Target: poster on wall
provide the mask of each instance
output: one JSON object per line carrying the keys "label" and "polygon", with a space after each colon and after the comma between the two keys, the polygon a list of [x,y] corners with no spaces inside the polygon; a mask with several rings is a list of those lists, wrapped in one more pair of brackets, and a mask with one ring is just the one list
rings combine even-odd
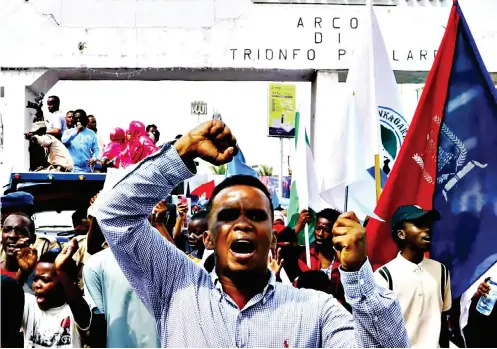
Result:
{"label": "poster on wall", "polygon": [[290,138],[295,137],[295,124],[296,102],[296,86],[293,84],[270,83],[269,86],[269,100],[268,123],[268,136],[273,137],[281,137]]}

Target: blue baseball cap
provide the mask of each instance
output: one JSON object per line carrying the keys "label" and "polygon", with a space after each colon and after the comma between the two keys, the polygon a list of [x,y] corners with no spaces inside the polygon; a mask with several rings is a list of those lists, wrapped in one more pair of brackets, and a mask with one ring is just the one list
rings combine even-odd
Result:
{"label": "blue baseball cap", "polygon": [[401,206],[397,209],[392,218],[392,229],[395,230],[399,227],[400,224],[404,222],[418,219],[423,217],[428,216],[434,221],[438,221],[441,217],[439,212],[436,210],[423,210],[420,206],[414,205],[404,205],[406,206]]}
{"label": "blue baseball cap", "polygon": [[10,193],[1,197],[0,199],[1,203],[1,207],[5,209],[22,207],[29,206],[34,206],[34,197],[30,194],[26,192],[20,191]]}

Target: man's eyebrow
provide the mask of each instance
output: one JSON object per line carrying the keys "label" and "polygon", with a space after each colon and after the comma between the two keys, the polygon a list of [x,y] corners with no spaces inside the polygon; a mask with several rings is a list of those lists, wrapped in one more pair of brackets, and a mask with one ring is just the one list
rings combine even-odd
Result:
{"label": "man's eyebrow", "polygon": [[246,208],[246,211],[252,213],[262,213],[267,214],[266,210],[261,208]]}

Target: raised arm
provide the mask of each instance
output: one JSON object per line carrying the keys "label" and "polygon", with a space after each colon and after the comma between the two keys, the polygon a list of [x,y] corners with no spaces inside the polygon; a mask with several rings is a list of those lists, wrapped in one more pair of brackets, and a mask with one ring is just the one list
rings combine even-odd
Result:
{"label": "raised arm", "polygon": [[79,129],[77,128],[72,128],[70,129],[66,129],[63,134],[61,138],[62,143],[66,145],[72,141],[77,135],[79,133]]}
{"label": "raised arm", "polygon": [[165,200],[161,200],[154,208],[152,213],[151,222],[154,228],[156,228],[161,235],[172,244],[176,244],[170,235],[164,223],[166,212],[167,214],[167,205]]}
{"label": "raised arm", "polygon": [[73,257],[78,248],[78,243],[75,237],[73,238],[58,255],[55,261],[55,266],[58,278],[61,282],[65,295],[67,303],[70,307],[72,313],[76,322],[82,331],[86,331],[89,329],[91,322],[91,317],[92,313],[88,304],[83,297],[83,294],[74,280],[75,275],[70,275],[70,271],[68,269],[68,264],[73,263]]}
{"label": "raised arm", "polygon": [[234,140],[229,129],[221,122],[208,121],[193,130],[176,142],[174,146],[166,145],[159,151],[132,168],[109,192],[101,194],[95,203],[99,225],[118,263],[132,286],[156,319],[162,316],[164,307],[168,303],[175,291],[195,282],[194,273],[201,272],[200,268],[193,263],[180,251],[160,235],[149,223],[148,216],[159,199],[166,197],[175,186],[192,175],[191,171],[195,171],[194,159],[199,156],[208,161],[218,164],[229,162],[233,156],[234,149],[232,145]]}
{"label": "raised arm", "polygon": [[[333,246],[340,252],[341,268],[340,266],[341,281],[344,288],[346,301],[352,308],[353,324],[353,335],[355,342],[350,337],[350,328],[343,327],[343,331],[337,334],[335,328],[340,326],[334,321],[327,321],[324,326],[323,335],[323,346],[330,347],[337,347],[346,345],[356,347],[409,347],[410,344],[406,330],[401,309],[397,299],[392,292],[377,285],[371,266],[366,255],[365,229],[361,226],[354,213],[350,212],[340,216],[333,228]],[[330,316],[328,311],[326,319]]]}

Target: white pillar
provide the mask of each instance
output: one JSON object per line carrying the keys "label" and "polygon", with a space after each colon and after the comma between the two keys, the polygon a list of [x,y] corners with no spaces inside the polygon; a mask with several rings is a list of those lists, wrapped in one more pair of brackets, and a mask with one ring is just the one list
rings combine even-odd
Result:
{"label": "white pillar", "polygon": [[322,181],[327,171],[332,171],[333,167],[326,155],[330,153],[327,150],[327,144],[329,140],[329,134],[330,130],[334,125],[334,118],[340,114],[336,111],[343,106],[339,83],[338,71],[329,71],[321,70],[316,73],[314,81],[312,82],[311,109],[311,144],[318,180],[318,188],[321,189]]}
{"label": "white pillar", "polygon": [[[58,79],[55,73],[44,70],[25,70],[23,71],[4,71],[0,72],[0,78],[1,84],[4,88],[3,108],[2,117],[4,132],[3,164],[0,169],[0,176],[1,186],[5,185],[11,170],[20,172],[29,170],[29,162],[28,143],[24,138],[23,134],[29,130],[34,116],[34,110],[25,108],[28,100],[33,101],[35,96],[41,92],[46,93],[55,84]],[[1,188],[0,192],[4,192]]]}

